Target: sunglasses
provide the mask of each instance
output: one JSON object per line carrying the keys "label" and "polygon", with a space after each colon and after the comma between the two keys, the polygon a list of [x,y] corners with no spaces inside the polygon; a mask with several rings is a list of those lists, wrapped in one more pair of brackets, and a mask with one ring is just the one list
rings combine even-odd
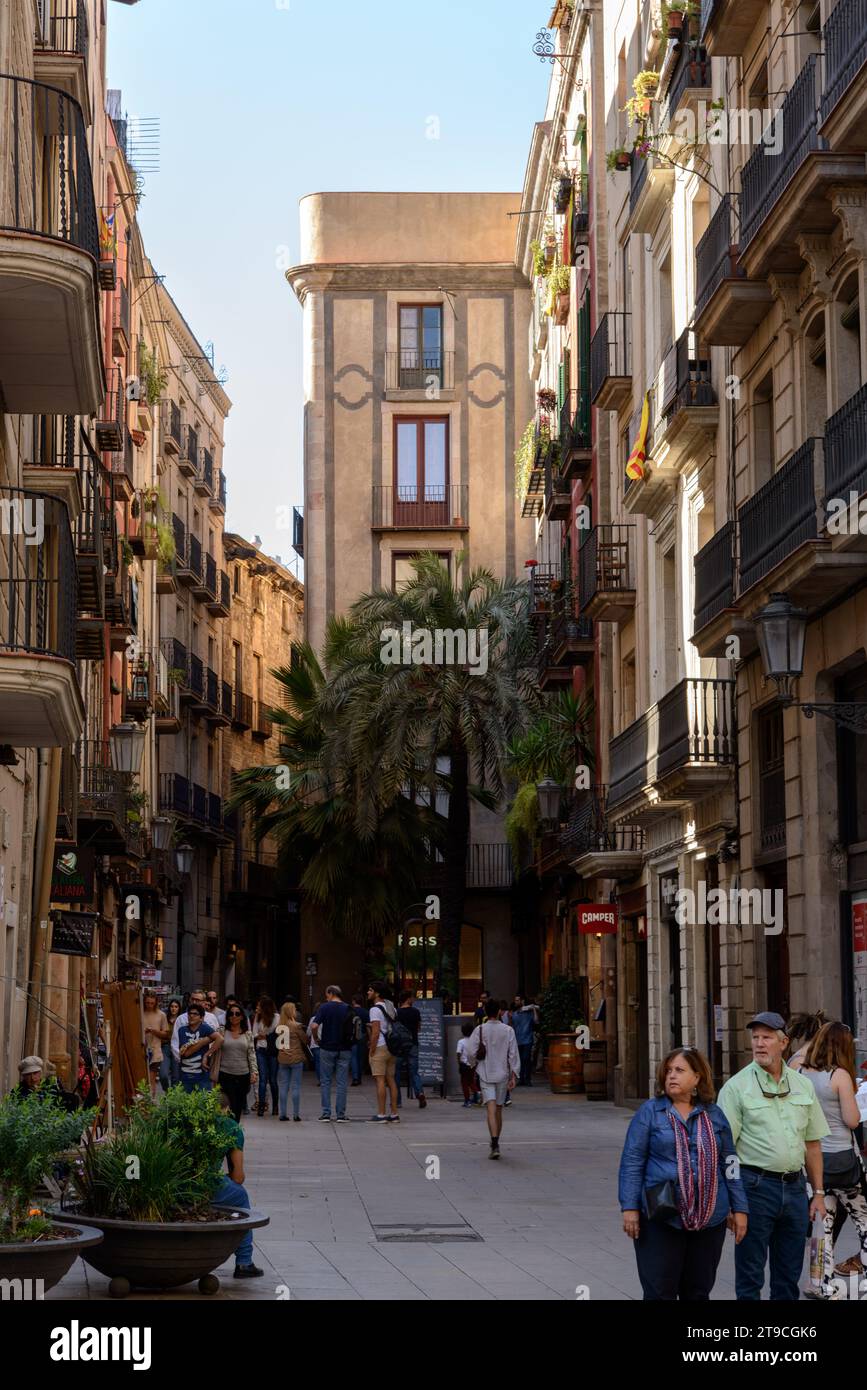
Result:
{"label": "sunglasses", "polygon": [[242,1014],[240,1010],[230,1010],[226,1013],[228,1017],[242,1017]]}

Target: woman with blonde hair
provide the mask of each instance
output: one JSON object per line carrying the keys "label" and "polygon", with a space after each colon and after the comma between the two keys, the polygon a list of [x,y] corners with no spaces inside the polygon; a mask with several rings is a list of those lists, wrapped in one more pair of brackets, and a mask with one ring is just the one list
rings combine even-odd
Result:
{"label": "woman with blonde hair", "polygon": [[821,1284],[819,1290],[807,1290],[807,1297],[839,1302],[843,1295],[839,1281],[834,1278],[833,1255],[836,1219],[839,1205],[846,1212],[856,1229],[861,1247],[861,1265],[867,1265],[867,1200],[864,1189],[864,1171],[853,1133],[862,1120],[855,1098],[857,1086],[855,1043],[850,1029],[842,1022],[830,1022],[822,1027],[808,1047],[801,1070],[812,1082],[830,1131],[821,1142],[824,1163],[823,1178],[826,1213],[823,1224]]}
{"label": "woman with blonde hair", "polygon": [[281,1008],[277,1030],[278,1089],[279,1095],[279,1117],[281,1121],[288,1121],[287,1104],[291,1089],[293,1120],[297,1122],[301,1120],[300,1111],[301,1087],[305,1060],[308,1054],[305,1029],[298,1019],[296,1005],[287,1002]]}

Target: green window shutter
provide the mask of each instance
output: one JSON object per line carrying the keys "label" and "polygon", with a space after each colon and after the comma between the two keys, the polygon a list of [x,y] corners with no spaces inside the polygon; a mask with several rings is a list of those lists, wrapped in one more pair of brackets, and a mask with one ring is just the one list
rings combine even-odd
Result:
{"label": "green window shutter", "polygon": [[567,372],[568,364],[565,360],[559,364],[558,371],[558,407],[561,411],[565,401],[568,388],[568,379]]}

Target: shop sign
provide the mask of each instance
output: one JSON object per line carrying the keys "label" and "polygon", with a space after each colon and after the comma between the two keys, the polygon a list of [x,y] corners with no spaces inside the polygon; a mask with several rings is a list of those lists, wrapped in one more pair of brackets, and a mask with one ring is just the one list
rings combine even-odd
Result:
{"label": "shop sign", "polygon": [[576,919],[578,934],[616,934],[618,926],[618,908],[613,905],[603,905],[583,904],[576,907]]}
{"label": "shop sign", "polygon": [[84,904],[93,902],[94,892],[94,854],[92,850],[79,850],[76,845],[61,842],[56,844],[52,873],[51,902],[58,902]]}
{"label": "shop sign", "polygon": [[95,914],[64,912],[53,913],[52,922],[51,953],[90,958],[92,953],[94,932],[97,918]]}
{"label": "shop sign", "polygon": [[853,980],[855,1017],[854,1015],[854,1031],[858,1046],[859,1057],[867,1052],[867,893],[859,893],[852,896]]}

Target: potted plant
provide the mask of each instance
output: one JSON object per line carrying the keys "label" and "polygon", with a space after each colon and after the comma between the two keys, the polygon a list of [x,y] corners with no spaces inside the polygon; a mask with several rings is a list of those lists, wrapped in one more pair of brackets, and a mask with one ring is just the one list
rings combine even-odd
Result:
{"label": "potted plant", "polygon": [[547,412],[552,412],[556,410],[557,406],[557,394],[552,388],[540,388],[537,393],[537,398],[538,404],[541,410]]}
{"label": "potted plant", "polygon": [[649,116],[651,109],[651,103],[657,92],[659,81],[659,73],[651,70],[643,70],[636,75],[633,81],[633,89],[634,95],[627,100],[625,109],[632,123],[639,123],[643,121]]}
{"label": "potted plant", "polygon": [[546,256],[540,241],[534,240],[531,244],[530,248],[533,260],[533,274],[538,277],[544,276],[547,266]]}
{"label": "potted plant", "polygon": [[576,981],[564,974],[553,976],[541,995],[540,1010],[540,1027],[545,1039],[546,1067],[552,1092],[559,1094],[577,1093],[583,1089],[583,1052],[576,1047],[577,1029],[584,1024],[581,990]]}
{"label": "potted plant", "polygon": [[625,147],[619,146],[613,150],[608,152],[606,156],[606,167],[609,172],[620,171],[618,172],[626,171],[630,168],[632,160],[632,152]]}
{"label": "potted plant", "polygon": [[555,211],[561,215],[566,213],[568,209],[573,187],[571,175],[565,169],[557,172],[554,193],[554,201]]}
{"label": "potted plant", "polygon": [[663,3],[662,10],[663,23],[667,28],[668,39],[680,39],[683,28],[687,9],[687,0],[668,0],[668,3]]}
{"label": "potted plant", "polygon": [[62,1279],[83,1249],[95,1246],[103,1239],[100,1231],[80,1221],[58,1224],[35,1204],[34,1195],[42,1178],[71,1149],[77,1145],[94,1112],[68,1112],[57,1103],[49,1082],[43,1082],[26,1101],[20,1102],[12,1093],[0,1100],[0,1279],[42,1281],[36,1285],[44,1292]]}
{"label": "potted plant", "polygon": [[[246,1231],[269,1223],[262,1214],[212,1204],[220,1184],[223,1159],[232,1142],[231,1122],[221,1111],[218,1091],[171,1089],[156,1102],[143,1082],[124,1127],[107,1139],[89,1142],[75,1171],[76,1206],[57,1214],[56,1220],[73,1224],[84,1218],[104,1234],[102,1243],[89,1249],[85,1261],[110,1279],[109,1294],[124,1298],[133,1287],[167,1289],[198,1281],[199,1292],[213,1294],[220,1288],[213,1271],[234,1253]],[[136,1159],[134,1181],[130,1177],[130,1156]]]}

